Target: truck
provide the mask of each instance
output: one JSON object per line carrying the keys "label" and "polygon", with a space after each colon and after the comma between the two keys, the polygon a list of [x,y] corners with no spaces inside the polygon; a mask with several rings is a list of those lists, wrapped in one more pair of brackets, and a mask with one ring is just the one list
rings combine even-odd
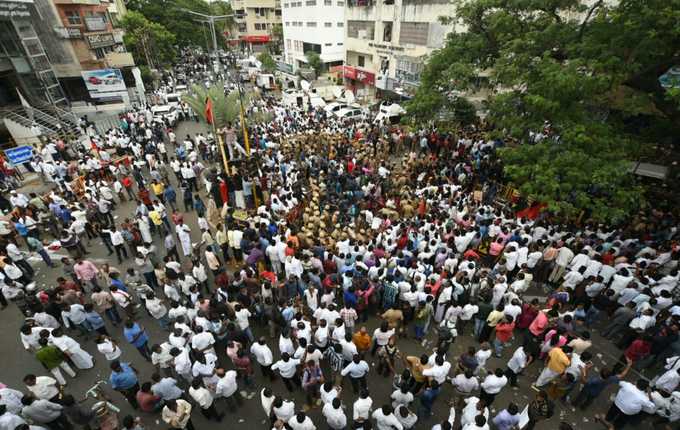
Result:
{"label": "truck", "polygon": [[275,88],[275,78],[273,74],[258,74],[256,78],[256,85],[261,88],[267,90],[271,90]]}

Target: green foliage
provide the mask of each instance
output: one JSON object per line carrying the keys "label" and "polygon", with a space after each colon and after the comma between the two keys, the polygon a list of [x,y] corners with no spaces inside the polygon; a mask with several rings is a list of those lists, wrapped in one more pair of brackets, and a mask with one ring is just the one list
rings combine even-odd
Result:
{"label": "green foliage", "polygon": [[[204,14],[225,15],[233,13],[229,3],[222,1],[217,1],[209,3],[204,0],[128,0],[127,5],[129,11],[136,11],[142,14],[151,22],[160,24],[175,36],[177,44],[181,46],[204,46],[206,34],[210,32],[204,28],[204,23],[199,22],[201,18],[187,13],[185,9]],[[218,33],[218,47],[223,46],[221,33],[234,27],[235,21],[232,17],[216,23],[215,28]],[[207,38],[211,40],[209,33]]]}
{"label": "green foliage", "polygon": [[277,69],[276,68],[276,63],[270,54],[266,52],[262,52],[257,56],[257,60],[261,62],[262,64],[262,69],[267,72],[272,72]]}
{"label": "green foliage", "polygon": [[[469,0],[458,7],[456,17],[448,20],[469,30],[450,33],[443,48],[432,55],[423,71],[419,90],[406,109],[416,121],[424,122],[446,107],[459,93],[488,91],[489,123],[525,144],[501,150],[507,176],[524,194],[546,203],[559,213],[570,216],[584,211],[597,220],[620,220],[643,204],[642,191],[628,172],[629,161],[638,159],[652,137],[664,142],[680,131],[680,112],[677,98],[659,85],[658,76],[680,61],[680,0],[622,0],[618,2],[569,0]],[[531,132],[541,132],[547,124],[558,139],[535,145],[527,144]]]}
{"label": "green foliage", "polygon": [[175,55],[174,47],[175,39],[174,35],[167,31],[167,29],[160,24],[150,21],[143,15],[134,11],[130,11],[120,19],[119,25],[125,30],[124,42],[128,50],[134,54],[137,64],[142,64],[152,68],[161,65],[170,63],[173,59]]}
{"label": "green foliage", "polygon": [[317,75],[317,77],[323,67],[323,63],[321,59],[319,54],[313,51],[309,51],[305,54],[307,61],[308,65],[314,70]]}
{"label": "green foliage", "polygon": [[[201,85],[194,85],[192,88],[192,93],[183,96],[182,100],[189,104],[194,111],[205,121],[205,106],[206,98],[209,96],[213,104],[213,114],[217,128],[225,127],[229,123],[235,124],[238,121],[240,113],[240,105],[238,91],[233,91],[225,95],[223,89],[223,82],[217,82],[208,89]],[[242,95],[244,107],[247,107],[251,99],[255,97],[254,93],[247,92]]]}
{"label": "green foliage", "polygon": [[269,45],[270,50],[275,54],[278,55],[282,52],[281,51],[283,40],[283,28],[282,24],[278,23],[273,25],[271,32],[272,40]]}

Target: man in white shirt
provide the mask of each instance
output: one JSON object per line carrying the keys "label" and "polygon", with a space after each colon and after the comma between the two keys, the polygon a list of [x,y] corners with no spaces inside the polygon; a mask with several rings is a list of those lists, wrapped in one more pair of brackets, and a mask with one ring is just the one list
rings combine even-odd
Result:
{"label": "man in white shirt", "polygon": [[271,349],[267,346],[265,337],[261,337],[256,344],[254,342],[249,351],[255,356],[256,360],[260,366],[263,376],[269,376],[272,381],[276,378],[271,368],[273,361],[273,355]]}
{"label": "man in white shirt", "polygon": [[294,386],[300,386],[301,384],[300,378],[297,372],[297,367],[300,363],[299,359],[291,358],[288,352],[283,352],[281,356],[281,360],[278,361],[271,366],[271,370],[274,371],[278,370],[288,391],[293,393]]}
{"label": "man in white shirt", "polygon": [[362,422],[370,418],[370,413],[373,401],[369,394],[368,390],[362,390],[360,394],[358,399],[354,402],[353,407],[353,422]]}
{"label": "man in white shirt", "polygon": [[202,385],[202,381],[198,378],[193,380],[189,389],[189,394],[196,403],[200,406],[202,414],[208,419],[213,419],[218,422],[222,421],[224,414],[219,414],[215,408],[213,396],[209,390]]}
{"label": "man in white shirt", "polygon": [[233,370],[226,371],[222,368],[218,368],[215,373],[219,379],[216,385],[215,392],[216,397],[224,397],[230,412],[235,412],[239,406],[243,405],[243,399],[238,391],[237,376],[237,372]]}
{"label": "man in white shirt", "polygon": [[404,430],[403,426],[393,413],[392,407],[388,405],[385,405],[381,408],[376,410],[372,413],[372,417],[376,422],[375,426],[376,430]]}
{"label": "man in white shirt", "polygon": [[316,430],[316,427],[310,418],[303,412],[298,412],[297,414],[289,419],[287,423],[289,427],[293,430]]}
{"label": "man in white shirt", "polygon": [[288,422],[295,414],[295,406],[293,402],[283,400],[279,397],[275,397],[275,398],[272,404],[272,412],[276,418],[284,422]]}
{"label": "man in white shirt", "polygon": [[324,405],[322,409],[323,414],[329,427],[334,430],[341,430],[345,428],[347,424],[347,418],[341,406],[341,400],[336,397],[333,401]]}
{"label": "man in white shirt", "polygon": [[353,390],[355,394],[359,392],[359,386],[362,389],[366,389],[366,376],[370,369],[366,361],[362,360],[359,355],[355,355],[352,360],[341,372],[342,377],[349,375],[352,384]]}
{"label": "man in white shirt", "polygon": [[507,368],[505,374],[507,377],[511,386],[516,387],[517,385],[517,376],[522,372],[525,367],[533,361],[533,356],[526,354],[522,346],[519,346],[515,351],[510,359],[507,364]]}
{"label": "man in white shirt", "polygon": [[59,388],[55,379],[47,376],[36,376],[32,374],[29,374],[24,377],[24,382],[28,390],[38,399],[50,400],[50,401],[58,399],[59,395]]}
{"label": "man in white shirt", "polygon": [[613,402],[605,417],[605,422],[616,428],[622,428],[629,424],[635,424],[639,418],[639,414],[643,411],[653,411],[655,406],[647,392],[648,382],[643,379],[639,379],[635,385],[629,382],[623,381],[619,382],[619,389]]}
{"label": "man in white shirt", "polygon": [[215,355],[215,351],[214,347],[215,341],[214,337],[211,332],[204,331],[203,327],[197,325],[195,329],[196,334],[192,338],[191,343],[193,349],[203,353],[209,353]]}
{"label": "man in white shirt", "polygon": [[490,406],[493,402],[496,396],[508,382],[508,380],[501,368],[497,368],[494,373],[487,376],[481,384],[480,398],[484,401],[487,406]]}
{"label": "man in white shirt", "polygon": [[449,372],[451,368],[451,363],[445,360],[443,355],[437,355],[435,358],[435,363],[431,368],[423,370],[423,375],[425,376],[432,377],[438,384],[442,385],[446,381]]}

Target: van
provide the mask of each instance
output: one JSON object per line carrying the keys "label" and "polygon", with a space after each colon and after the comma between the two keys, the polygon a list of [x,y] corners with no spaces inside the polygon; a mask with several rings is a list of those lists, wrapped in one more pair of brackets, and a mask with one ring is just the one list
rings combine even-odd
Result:
{"label": "van", "polygon": [[275,85],[275,80],[274,75],[270,74],[258,74],[256,80],[256,85],[261,88],[265,89],[270,90],[274,89]]}
{"label": "van", "polygon": [[381,124],[391,125],[398,124],[401,120],[401,118],[406,112],[401,106],[395,103],[387,102],[382,102],[379,108],[379,111],[373,121],[373,124]]}

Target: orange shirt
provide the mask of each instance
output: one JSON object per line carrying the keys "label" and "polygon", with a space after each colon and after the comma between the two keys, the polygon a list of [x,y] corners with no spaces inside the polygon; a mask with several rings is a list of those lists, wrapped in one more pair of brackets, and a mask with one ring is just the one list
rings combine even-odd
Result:
{"label": "orange shirt", "polygon": [[368,351],[371,346],[371,336],[367,333],[363,334],[360,332],[358,332],[353,335],[353,342],[356,346],[358,351]]}

